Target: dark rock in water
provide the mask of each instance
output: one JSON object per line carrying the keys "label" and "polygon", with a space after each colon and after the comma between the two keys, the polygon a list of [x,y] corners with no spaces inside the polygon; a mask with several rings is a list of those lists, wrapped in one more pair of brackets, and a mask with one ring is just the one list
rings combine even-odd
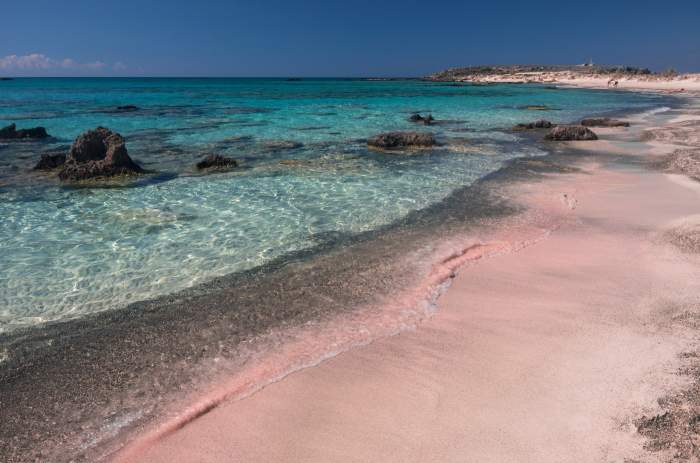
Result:
{"label": "dark rock in water", "polygon": [[513,127],[513,130],[524,130],[545,129],[552,128],[554,124],[549,121],[545,120],[539,120],[534,122],[528,123],[520,123]]}
{"label": "dark rock in water", "polygon": [[52,170],[57,168],[61,166],[65,163],[66,159],[66,153],[43,153],[40,159],[33,169],[34,170]]}
{"label": "dark rock in water", "polygon": [[409,119],[410,122],[418,123],[422,123],[426,125],[430,125],[434,120],[433,116],[430,114],[424,117],[417,113],[410,116]]}
{"label": "dark rock in water", "polygon": [[36,128],[23,129],[17,130],[17,138],[33,138],[35,139],[48,138],[49,136],[45,128],[43,127],[34,127]]}
{"label": "dark rock in water", "polygon": [[432,133],[408,132],[388,132],[371,137],[367,142],[370,147],[385,149],[393,149],[411,147],[428,147],[436,145],[436,141]]}
{"label": "dark rock in water", "polygon": [[581,125],[588,127],[629,127],[630,123],[625,121],[604,117],[606,118],[586,118],[581,121]]}
{"label": "dark rock in water", "polygon": [[136,111],[140,109],[138,106],[134,105],[123,105],[121,106],[117,106],[116,109],[117,111],[124,112]]}
{"label": "dark rock in water", "polygon": [[133,112],[141,110],[141,108],[135,105],[130,104],[124,105],[114,106],[97,110],[95,111],[102,113],[113,114],[118,113]]}
{"label": "dark rock in water", "polygon": [[40,139],[49,137],[44,127],[39,127],[24,129],[17,130],[15,123],[0,129],[0,139],[4,140],[21,139]]}
{"label": "dark rock in water", "polygon": [[223,169],[237,167],[238,165],[237,161],[231,158],[226,157],[216,154],[208,155],[196,164],[197,169],[201,170],[208,169]]}
{"label": "dark rock in water", "polygon": [[299,142],[286,140],[270,140],[262,142],[262,146],[266,149],[273,151],[286,150],[301,148],[303,144]]}
{"label": "dark rock in water", "polygon": [[5,127],[1,129],[0,130],[0,139],[15,139],[16,137],[16,127],[15,123]]}
{"label": "dark rock in water", "polygon": [[8,77],[0,77],[0,81],[9,81],[14,80],[14,78]]}
{"label": "dark rock in water", "polygon": [[545,136],[545,140],[560,141],[589,140],[597,140],[598,138],[596,134],[588,128],[580,125],[560,125],[555,127]]}
{"label": "dark rock in water", "polygon": [[124,139],[121,135],[106,128],[99,127],[94,130],[90,130],[80,135],[72,145],[63,168],[58,176],[63,180],[82,180],[94,178],[143,173],[143,169],[131,160],[127,151]]}

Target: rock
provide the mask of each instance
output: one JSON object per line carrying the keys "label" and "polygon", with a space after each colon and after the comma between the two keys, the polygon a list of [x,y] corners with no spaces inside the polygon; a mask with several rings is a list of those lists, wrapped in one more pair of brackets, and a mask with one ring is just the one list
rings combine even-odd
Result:
{"label": "rock", "polygon": [[138,106],[134,105],[124,105],[120,106],[117,106],[116,109],[117,111],[122,112],[127,112],[136,111],[140,109]]}
{"label": "rock", "polygon": [[581,121],[581,125],[588,127],[629,127],[630,123],[625,121],[604,117],[606,118],[586,118]]}
{"label": "rock", "polygon": [[21,129],[17,131],[18,138],[30,138],[37,139],[48,138],[49,136],[45,128],[43,127],[34,127],[36,128],[25,129]]}
{"label": "rock", "polygon": [[526,130],[541,129],[545,129],[552,128],[554,124],[549,121],[545,120],[539,120],[534,122],[528,123],[520,123],[513,127],[513,130]]}
{"label": "rock", "polygon": [[266,149],[273,151],[288,150],[300,148],[304,145],[300,142],[285,140],[269,140],[262,142],[262,146]]}
{"label": "rock", "polygon": [[143,173],[143,169],[131,160],[128,154],[123,136],[104,127],[97,127],[96,129],[85,132],[78,137],[72,145],[63,168],[58,176],[63,180],[82,180],[94,178]]}
{"label": "rock", "polygon": [[553,109],[545,105],[525,105],[527,106],[522,106],[518,109],[530,110],[543,111],[548,111]]}
{"label": "rock", "polygon": [[238,165],[237,161],[231,158],[226,157],[216,154],[209,154],[199,162],[196,165],[197,169],[201,170],[208,169],[223,169],[237,167]]}
{"label": "rock", "polygon": [[65,163],[66,159],[66,153],[43,153],[40,159],[33,169],[34,170],[52,170],[57,168],[61,166]]}
{"label": "rock", "polygon": [[408,120],[411,122],[418,123],[422,123],[426,125],[430,125],[434,120],[433,116],[430,114],[424,117],[417,113],[411,115]]}
{"label": "rock", "polygon": [[436,141],[432,133],[410,132],[387,132],[371,137],[367,142],[370,147],[385,149],[393,149],[411,147],[428,147],[436,145]]}
{"label": "rock", "polygon": [[17,139],[40,139],[49,137],[44,127],[39,127],[24,129],[17,130],[15,123],[0,129],[0,139],[6,140]]}
{"label": "rock", "polygon": [[15,123],[5,127],[1,129],[0,130],[0,139],[15,139],[16,137],[16,127]]}
{"label": "rock", "polygon": [[597,140],[598,138],[596,134],[586,127],[579,125],[560,125],[555,127],[545,136],[545,140],[560,141],[587,140]]}

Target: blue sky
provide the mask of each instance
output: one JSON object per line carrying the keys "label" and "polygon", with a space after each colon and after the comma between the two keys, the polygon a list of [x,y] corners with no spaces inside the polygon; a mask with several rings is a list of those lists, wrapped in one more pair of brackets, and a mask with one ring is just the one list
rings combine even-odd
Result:
{"label": "blue sky", "polygon": [[672,67],[682,71],[700,71],[700,0],[659,2],[622,0],[573,2],[510,1],[443,1],[435,0],[311,1],[136,0],[45,0],[23,1],[9,0],[3,4],[0,25],[0,75],[138,75],[161,76],[420,76],[449,66],[511,63],[576,64],[591,58],[597,63],[646,66],[659,70]]}

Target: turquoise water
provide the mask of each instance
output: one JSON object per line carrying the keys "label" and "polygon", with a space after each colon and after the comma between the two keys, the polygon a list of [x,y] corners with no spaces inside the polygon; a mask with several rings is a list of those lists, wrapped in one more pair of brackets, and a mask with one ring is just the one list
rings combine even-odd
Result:
{"label": "turquoise water", "polygon": [[[501,167],[509,158],[544,155],[543,147],[504,129],[516,123],[544,117],[556,122],[569,122],[586,115],[651,108],[662,104],[660,97],[627,93],[558,89],[524,85],[467,86],[411,81],[228,79],[19,79],[0,82],[0,127],[14,122],[20,127],[44,126],[54,138],[50,142],[0,142],[0,331],[122,306],[159,295],[167,294],[228,273],[253,268],[292,251],[310,248],[333,239],[338,234],[351,234],[376,229],[441,200],[454,191]],[[130,155],[144,167],[159,173],[130,185],[107,188],[63,186],[53,177],[30,172],[41,152],[69,145],[78,134],[101,124],[125,135]],[[368,152],[364,138],[383,131],[413,129],[434,132],[443,145],[434,149],[402,155]],[[241,167],[233,172],[199,176],[192,165],[207,153],[225,154],[241,161]],[[440,123],[430,127],[412,125],[406,118],[415,111],[431,112]],[[114,113],[115,105],[139,105],[139,112]],[[525,105],[548,105],[553,111],[527,111]]]}

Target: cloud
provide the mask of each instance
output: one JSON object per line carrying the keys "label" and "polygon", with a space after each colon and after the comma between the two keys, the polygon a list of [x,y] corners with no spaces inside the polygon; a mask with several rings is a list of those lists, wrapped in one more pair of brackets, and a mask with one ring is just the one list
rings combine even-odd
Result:
{"label": "cloud", "polygon": [[99,70],[105,68],[106,64],[100,61],[81,63],[69,58],[57,60],[40,53],[34,53],[20,56],[16,55],[9,55],[4,57],[0,57],[0,70],[9,71],[37,71],[60,70]]}
{"label": "cloud", "polygon": [[127,66],[123,63],[119,61],[113,64],[113,70],[118,71],[123,71],[127,69]]}

